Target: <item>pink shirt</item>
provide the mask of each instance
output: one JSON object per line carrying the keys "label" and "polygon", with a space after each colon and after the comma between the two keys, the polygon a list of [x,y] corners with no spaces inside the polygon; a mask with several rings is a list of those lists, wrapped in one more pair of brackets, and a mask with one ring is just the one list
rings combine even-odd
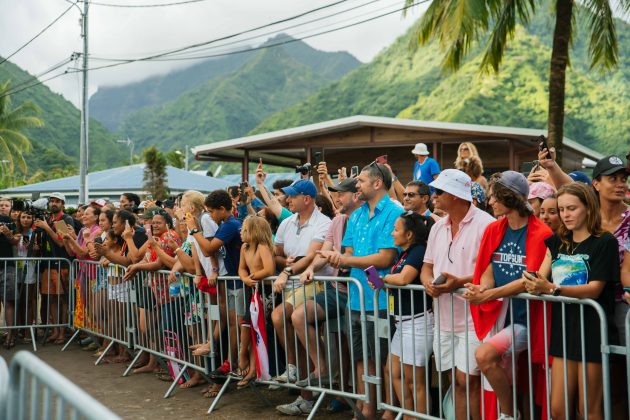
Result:
{"label": "pink shirt", "polygon": [[[343,237],[344,232],[344,228],[348,219],[348,215],[343,214],[335,216],[333,219],[330,226],[325,238],[325,242],[331,242],[335,250],[341,251],[341,244]],[[343,292],[347,291],[346,285],[343,283],[336,283],[335,281],[335,285],[338,286],[339,290]],[[337,276],[339,271],[335,268],[333,276]]]}
{"label": "pink shirt", "polygon": [[[456,237],[452,239],[451,220],[448,215],[436,223],[430,231],[424,262],[433,264],[433,273],[435,279],[444,271],[458,277],[467,277],[472,275],[474,271],[478,252],[481,240],[486,227],[495,220],[492,216],[472,205],[460,224]],[[474,325],[469,311],[466,319],[465,306],[465,301],[459,294],[454,294],[451,300],[451,294],[446,294],[434,299],[434,305],[440,319],[440,330],[445,331],[464,332],[468,322],[468,331],[474,334]],[[451,319],[451,302],[452,306],[453,319]]]}

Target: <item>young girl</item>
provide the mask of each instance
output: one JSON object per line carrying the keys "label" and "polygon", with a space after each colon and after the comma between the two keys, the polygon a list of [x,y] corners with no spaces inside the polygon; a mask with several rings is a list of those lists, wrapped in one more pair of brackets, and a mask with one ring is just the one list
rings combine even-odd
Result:
{"label": "young girl", "polygon": [[[432,298],[423,296],[423,292],[397,289],[389,289],[390,310],[396,319],[396,329],[391,344],[391,350],[386,371],[390,369],[394,389],[398,400],[404,402],[403,407],[409,410],[427,414],[427,406],[425,376],[425,368],[429,363],[433,347],[433,331]],[[434,222],[432,218],[412,212],[407,212],[399,217],[394,226],[393,236],[395,245],[403,250],[390,273],[383,278],[384,282],[396,286],[403,286],[414,283],[419,284],[419,276],[424,258],[429,231]]]}
{"label": "young girl", "polygon": [[[603,230],[596,197],[591,189],[582,183],[570,183],[560,188],[557,193],[558,207],[562,223],[557,233],[545,241],[547,248],[546,256],[536,276],[524,273],[527,290],[533,294],[546,294],[584,299],[594,299],[600,304],[607,316],[610,342],[616,342],[617,332],[612,320],[614,309],[614,288],[620,277],[619,262],[616,239],[612,234]],[[581,309],[579,305],[564,305],[564,322],[562,303],[553,303],[549,356],[553,357],[551,372],[551,415],[553,419],[571,418],[576,396],[579,402],[580,417],[585,417],[584,386],[588,403],[588,418],[603,418],[602,405],[602,363],[600,347],[600,320],[593,308],[585,305],[583,314],[584,330],[589,337],[581,337]],[[569,413],[565,413],[565,386],[568,398]],[[582,356],[582,345],[586,350]],[[581,361],[586,360],[586,367]]]}
{"label": "young girl", "polygon": [[238,389],[245,387],[256,378],[256,370],[255,353],[251,344],[251,318],[249,310],[249,304],[253,290],[262,279],[274,275],[275,269],[272,235],[270,225],[263,217],[255,216],[248,216],[243,223],[241,231],[242,246],[239,267],[239,276],[245,285],[245,293],[247,306],[246,313],[241,328],[241,341],[238,370],[234,374],[242,379],[237,384]]}
{"label": "young girl", "polygon": [[[35,261],[18,261],[18,269],[20,269],[20,280],[22,291],[19,296],[20,300],[19,309],[17,316],[20,323],[26,321],[25,325],[32,325],[37,322],[36,285],[36,265]],[[33,232],[33,215],[27,212],[21,212],[18,218],[17,229],[18,227],[18,242],[16,246],[17,250],[16,256],[19,258],[25,258],[30,256],[28,250]],[[24,334],[24,342],[30,343],[31,339]],[[13,330],[9,330],[10,335]],[[27,329],[26,333],[30,333]]]}
{"label": "young girl", "polygon": [[558,214],[557,205],[557,199],[555,194],[542,201],[540,208],[540,213],[539,218],[555,233],[559,228],[562,223]]}

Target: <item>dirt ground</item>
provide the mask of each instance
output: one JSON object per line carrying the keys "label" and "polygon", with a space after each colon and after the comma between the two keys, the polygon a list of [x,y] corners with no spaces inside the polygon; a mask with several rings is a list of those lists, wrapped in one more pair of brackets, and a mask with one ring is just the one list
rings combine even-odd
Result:
{"label": "dirt ground", "polygon": [[[61,346],[55,345],[40,346],[35,354],[124,419],[146,419],[199,418],[208,417],[207,412],[212,401],[201,396],[199,387],[187,390],[176,389],[170,398],[164,400],[163,396],[169,385],[148,374],[122,376],[126,366],[119,364],[108,364],[94,365],[96,358],[92,357],[92,353],[84,351],[76,344],[72,344],[65,352],[60,352]],[[248,417],[270,419],[288,419],[273,408],[267,406],[249,389],[236,391],[235,385],[219,402],[219,407],[209,417],[215,419],[240,419]],[[286,390],[271,391],[264,387],[262,393],[275,405],[291,402],[296,396],[290,396]],[[15,352],[21,350],[33,351],[31,345],[19,344],[10,351],[0,347],[0,356],[9,362]],[[318,414],[318,418],[335,419],[346,419],[352,417],[351,412],[333,416],[325,414],[324,405]]]}

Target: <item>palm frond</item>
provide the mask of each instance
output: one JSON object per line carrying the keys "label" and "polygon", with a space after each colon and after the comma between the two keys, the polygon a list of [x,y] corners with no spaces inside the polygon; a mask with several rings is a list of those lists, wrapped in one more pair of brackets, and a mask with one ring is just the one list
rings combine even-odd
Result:
{"label": "palm frond", "polygon": [[587,18],[590,31],[590,38],[588,51],[591,59],[591,68],[598,67],[603,70],[608,70],[617,66],[618,60],[618,49],[615,23],[609,0],[585,0],[583,5],[587,14]]}

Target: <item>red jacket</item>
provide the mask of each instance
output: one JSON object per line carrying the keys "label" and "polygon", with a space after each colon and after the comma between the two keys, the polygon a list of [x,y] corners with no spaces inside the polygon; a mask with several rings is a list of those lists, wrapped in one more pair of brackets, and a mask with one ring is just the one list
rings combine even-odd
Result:
{"label": "red jacket", "polygon": [[[544,240],[552,235],[552,231],[542,222],[531,214],[528,219],[526,242],[526,267],[528,271],[538,271],[544,259],[546,252],[546,247]],[[483,235],[473,277],[473,284],[479,285],[482,274],[490,264],[492,255],[499,246],[507,228],[507,218],[502,218],[490,224],[486,229]],[[479,339],[483,340],[494,325],[501,311],[502,301],[495,300],[478,305],[470,305],[471,314],[473,318],[476,333]],[[532,362],[544,362],[544,338],[542,302],[536,301],[530,301],[530,334],[532,341]],[[547,317],[548,324],[547,337],[550,333],[549,325],[551,314],[550,306],[548,306]]]}

